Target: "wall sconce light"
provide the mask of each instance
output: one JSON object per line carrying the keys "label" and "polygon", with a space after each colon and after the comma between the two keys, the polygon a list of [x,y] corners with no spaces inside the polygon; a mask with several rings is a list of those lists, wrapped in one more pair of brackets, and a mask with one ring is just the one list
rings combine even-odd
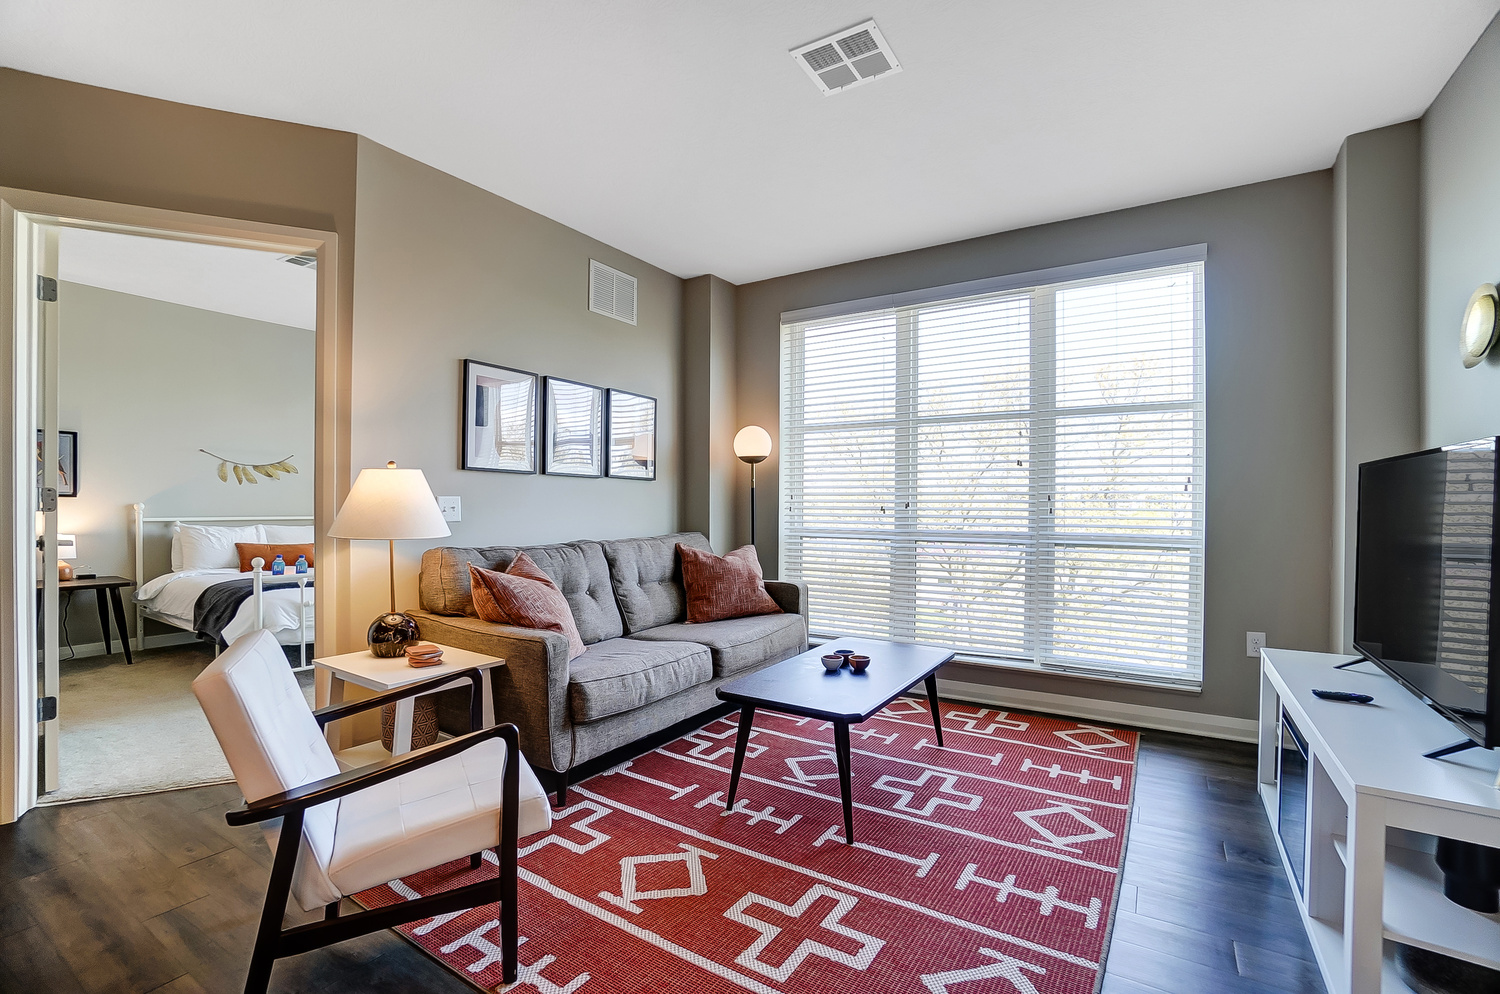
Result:
{"label": "wall sconce light", "polygon": [[1495,342],[1497,327],[1497,314],[1500,310],[1500,297],[1495,284],[1484,283],[1473,293],[1466,308],[1461,329],[1461,354],[1464,367],[1471,368],[1479,364]]}

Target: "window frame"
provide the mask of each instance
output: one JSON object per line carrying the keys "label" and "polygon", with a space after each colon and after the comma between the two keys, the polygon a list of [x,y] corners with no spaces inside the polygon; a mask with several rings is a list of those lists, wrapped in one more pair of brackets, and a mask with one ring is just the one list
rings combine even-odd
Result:
{"label": "window frame", "polygon": [[[1204,629],[1204,554],[1207,528],[1206,487],[1206,244],[1078,264],[784,312],[781,317],[781,424],[783,463],[780,508],[782,576],[798,580],[804,539],[856,537],[856,530],[804,526],[799,499],[806,435],[829,429],[894,430],[893,520],[888,530],[861,533],[889,541],[889,637],[900,642],[933,638],[919,633],[917,554],[922,541],[949,541],[988,547],[1022,547],[1026,563],[1024,638],[1030,657],[961,650],[958,657],[967,662],[1196,692],[1202,689]],[[1056,299],[1060,290],[1175,269],[1194,274],[1193,382],[1190,400],[1123,404],[1057,405]],[[1049,501],[1056,492],[1057,424],[1063,418],[1183,412],[1192,425],[1191,529],[1185,536],[1067,532],[1053,527]],[[1168,549],[1184,552],[1186,596],[1194,617],[1185,632],[1188,671],[1172,672],[1164,664],[1133,666],[1057,658],[1053,641],[1058,549],[1059,548]],[[914,315],[922,306],[1001,296],[1029,296],[1030,369],[1026,407],[1012,411],[988,410],[970,415],[921,414]],[[900,494],[916,497],[920,430],[925,426],[999,422],[1008,418],[1027,422],[1030,434],[1027,476],[1028,512],[1026,530],[949,531],[920,524]],[[896,402],[890,417],[804,425],[805,398],[793,384],[805,382],[805,344],[800,333],[807,324],[890,311],[895,321]],[[890,611],[896,603],[910,605],[909,610]],[[813,631],[814,637],[846,634]]]}

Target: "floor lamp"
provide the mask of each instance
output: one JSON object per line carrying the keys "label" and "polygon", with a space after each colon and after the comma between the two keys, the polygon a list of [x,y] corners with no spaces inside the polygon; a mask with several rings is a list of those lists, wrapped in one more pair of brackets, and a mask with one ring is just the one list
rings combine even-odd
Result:
{"label": "floor lamp", "polygon": [[772,450],[772,438],[766,430],[757,426],[748,426],[741,429],[734,438],[733,447],[736,456],[750,466],[750,544],[755,545],[756,510],[755,505],[755,465],[768,457]]}

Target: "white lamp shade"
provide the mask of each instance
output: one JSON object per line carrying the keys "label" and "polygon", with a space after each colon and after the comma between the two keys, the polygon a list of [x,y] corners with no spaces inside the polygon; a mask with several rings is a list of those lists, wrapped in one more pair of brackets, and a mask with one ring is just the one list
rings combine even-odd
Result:
{"label": "white lamp shade", "polygon": [[59,533],[56,537],[57,551],[57,557],[62,560],[77,559],[76,535]]}
{"label": "white lamp shade", "polygon": [[418,469],[399,469],[392,463],[385,468],[368,468],[361,471],[328,532],[333,538],[379,540],[436,538],[449,536],[451,532],[422,471]]}
{"label": "white lamp shade", "polygon": [[741,429],[736,435],[733,442],[733,448],[736,456],[742,459],[764,459],[772,453],[772,440],[770,434],[763,428],[756,426],[748,426]]}

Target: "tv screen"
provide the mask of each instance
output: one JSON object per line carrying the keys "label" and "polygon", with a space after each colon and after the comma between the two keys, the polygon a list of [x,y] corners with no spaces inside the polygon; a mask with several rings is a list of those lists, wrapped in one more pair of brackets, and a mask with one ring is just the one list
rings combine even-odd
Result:
{"label": "tv screen", "polygon": [[1496,438],[1488,439],[1362,464],[1359,470],[1354,629],[1355,648],[1442,712],[1475,742],[1491,748],[1497,744],[1488,722],[1495,640],[1491,627],[1495,616],[1491,572],[1495,541]]}

